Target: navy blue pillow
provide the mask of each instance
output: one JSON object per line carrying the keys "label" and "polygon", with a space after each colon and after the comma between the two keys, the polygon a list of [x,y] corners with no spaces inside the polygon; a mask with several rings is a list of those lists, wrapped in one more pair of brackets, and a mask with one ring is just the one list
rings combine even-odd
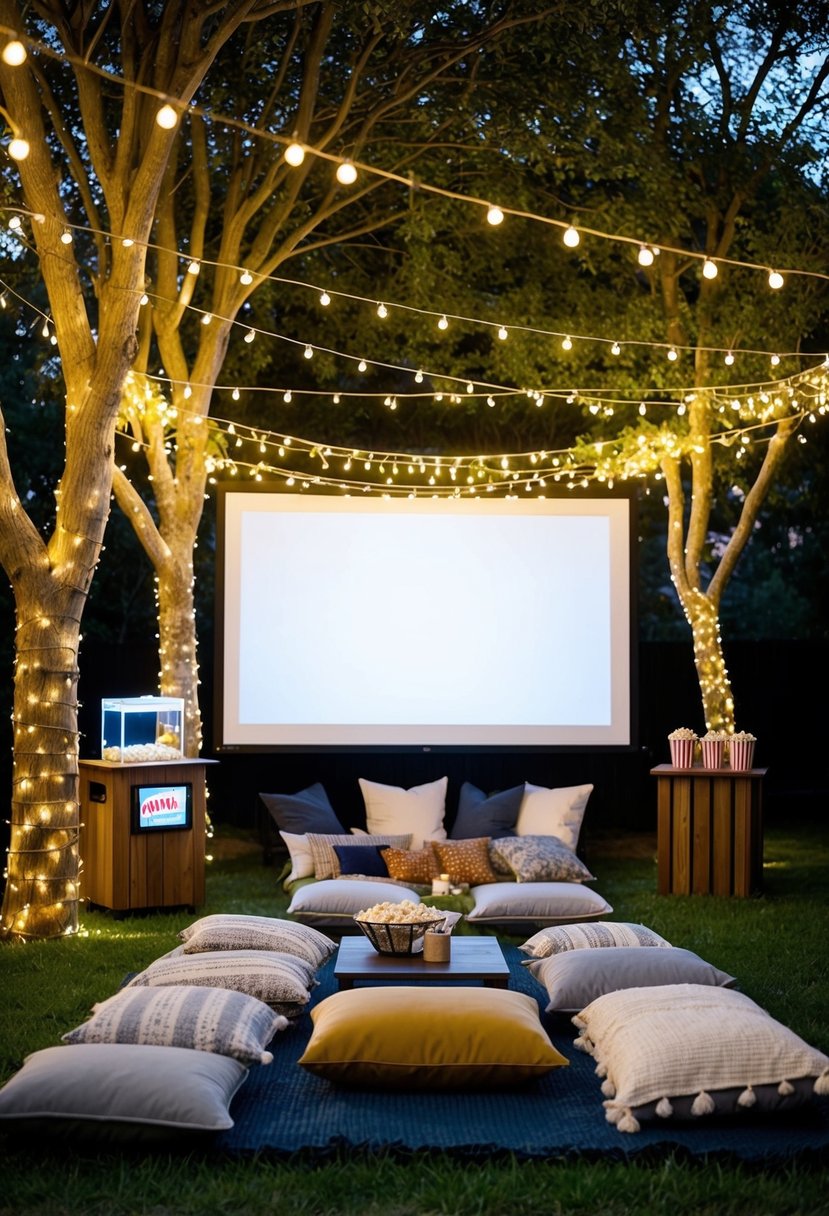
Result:
{"label": "navy blue pillow", "polygon": [[339,860],[341,874],[356,874],[389,878],[388,869],[381,853],[381,846],[357,845],[333,845],[333,850]]}
{"label": "navy blue pillow", "polygon": [[317,833],[332,834],[346,834],[347,830],[340,822],[332,808],[324,787],[318,783],[293,795],[260,793],[259,796],[280,829],[293,834]]}
{"label": "navy blue pillow", "polygon": [[524,793],[524,785],[487,795],[469,782],[465,782],[460,789],[458,810],[451,832],[451,839],[456,840],[484,837],[496,839],[514,835],[514,830]]}

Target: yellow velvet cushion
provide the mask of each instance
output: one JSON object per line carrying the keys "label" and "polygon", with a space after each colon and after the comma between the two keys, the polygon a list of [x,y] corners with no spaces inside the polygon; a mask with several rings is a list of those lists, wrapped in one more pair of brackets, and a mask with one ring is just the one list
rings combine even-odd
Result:
{"label": "yellow velvet cushion", "polygon": [[433,878],[438,876],[441,871],[436,857],[430,845],[416,850],[395,849],[390,847],[382,849],[382,856],[390,876],[397,880],[418,884],[430,884]]}
{"label": "yellow velvet cushion", "polygon": [[432,846],[438,859],[441,873],[448,873],[452,882],[458,884],[465,883],[474,886],[501,881],[502,877],[493,869],[489,854],[490,837],[481,837],[454,841],[432,842]]}
{"label": "yellow velvet cushion", "polygon": [[398,986],[347,989],[326,998],[310,1012],[314,1030],[299,1064],[315,1074],[340,1084],[403,1089],[446,1089],[508,1086],[535,1078],[569,1062],[554,1048],[540,1022],[537,1001],[525,994],[502,989],[443,986]]}

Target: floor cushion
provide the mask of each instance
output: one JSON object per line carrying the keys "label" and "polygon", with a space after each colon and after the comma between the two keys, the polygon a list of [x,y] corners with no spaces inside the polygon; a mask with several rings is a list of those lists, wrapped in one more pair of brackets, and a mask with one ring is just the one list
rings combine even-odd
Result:
{"label": "floor cushion", "polygon": [[490,850],[501,864],[501,868],[507,868],[518,882],[544,882],[548,881],[579,882],[594,881],[595,877],[577,855],[555,836],[524,835],[511,837],[492,842]]}
{"label": "floor cushion", "polygon": [[180,932],[178,936],[184,944],[184,954],[192,954],[218,950],[263,949],[284,952],[303,959],[315,968],[320,968],[336,950],[336,943],[315,929],[285,919],[243,914],[211,914],[198,920]]}
{"label": "floor cushion", "polygon": [[312,1010],[313,1031],[299,1064],[319,1076],[341,1084],[383,1088],[422,1089],[490,1088],[530,1081],[568,1063],[554,1047],[540,1023],[537,1003],[526,994],[497,989],[448,986],[396,986],[347,989],[328,997]]}
{"label": "floor cushion", "polygon": [[403,885],[377,880],[338,878],[309,883],[296,889],[293,894],[287,910],[289,915],[304,923],[325,925],[330,927],[349,926],[356,913],[379,902],[397,902],[407,899],[418,902],[418,893]]}
{"label": "floor cushion", "polygon": [[444,825],[445,805],[448,777],[443,777],[435,781],[407,789],[373,782],[360,777],[359,784],[364,798],[367,830],[373,834],[411,834],[410,846],[416,849],[421,848],[426,841],[447,839]]}
{"label": "floor cushion", "polygon": [[622,946],[596,950],[582,949],[568,951],[524,963],[528,970],[548,993],[547,1011],[577,1012],[605,993],[627,988],[689,983],[732,987],[737,983],[734,977],[710,964],[691,951],[673,947],[645,950]]}
{"label": "floor cushion", "polygon": [[552,924],[603,918],[613,911],[608,902],[597,892],[580,883],[566,882],[533,883],[498,882],[472,888],[475,906],[467,916],[468,921],[476,923],[537,922]]}
{"label": "floor cushion", "polygon": [[543,928],[522,944],[518,949],[534,958],[542,958],[557,953],[579,949],[590,949],[626,946],[630,948],[653,947],[668,947],[671,943],[651,929],[641,924],[622,922],[606,922],[605,921]]}
{"label": "floor cushion", "polygon": [[515,828],[516,835],[555,835],[572,851],[576,851],[582,823],[588,800],[593,788],[592,784],[564,787],[547,788],[526,783],[524,793]]}
{"label": "floor cushion", "polygon": [[304,960],[283,952],[263,950],[222,950],[189,955],[168,956],[157,960],[129,981],[126,987],[152,987],[172,985],[190,985],[233,989],[256,997],[287,1017],[294,1018],[301,1014],[310,999],[310,990],[316,985],[315,968]]}
{"label": "floor cushion", "polygon": [[601,995],[572,1018],[580,1033],[574,1044],[595,1057],[607,1118],[621,1132],[636,1133],[644,1120],[707,1116],[722,1113],[746,1116],[761,1109],[781,1110],[804,1102],[811,1092],[829,1095],[829,1057],[816,1050],[745,995],[728,988],[695,984],[671,984],[660,987],[634,988]]}
{"label": "floor cushion", "polygon": [[317,783],[293,795],[277,793],[260,793],[259,797],[276,823],[279,830],[295,834],[311,832],[332,833],[342,833],[346,830],[333,810],[325,790],[321,783]]}
{"label": "floor cushion", "polygon": [[228,1110],[233,1097],[246,1078],[249,1068],[228,1056],[180,1047],[111,1043],[54,1046],[29,1055],[21,1068],[0,1091],[0,1126],[75,1134],[80,1130],[111,1142],[113,1125],[124,1124],[127,1143],[136,1144],[147,1138],[141,1132],[161,1132],[164,1143],[176,1132],[213,1132],[234,1126]]}
{"label": "floor cushion", "polygon": [[286,1018],[258,999],[239,992],[220,988],[170,985],[150,988],[124,988],[106,1000],[94,1005],[91,1019],[61,1036],[64,1043],[129,1043],[188,1048],[230,1056],[246,1065],[271,1063],[273,1056],[266,1048],[277,1032],[285,1029],[289,1024]]}
{"label": "floor cushion", "polygon": [[493,840],[513,834],[524,793],[524,785],[486,795],[483,791],[469,782],[464,782],[460,789],[458,807],[451,834],[453,840],[486,836]]}

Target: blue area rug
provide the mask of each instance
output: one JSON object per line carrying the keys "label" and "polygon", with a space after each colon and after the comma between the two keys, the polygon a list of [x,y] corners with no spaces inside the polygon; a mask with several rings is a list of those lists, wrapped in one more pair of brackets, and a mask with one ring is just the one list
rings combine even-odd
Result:
{"label": "blue area rug", "polygon": [[[622,1134],[605,1121],[600,1085],[592,1058],[572,1047],[575,1031],[567,1018],[542,1014],[542,1021],[555,1045],[571,1063],[526,1086],[489,1093],[384,1092],[345,1089],[313,1076],[296,1064],[312,1030],[307,1012],[297,1026],[277,1036],[271,1045],[273,1064],[254,1067],[230,1109],[236,1126],[217,1135],[213,1148],[231,1155],[324,1156],[340,1150],[407,1155],[432,1149],[471,1159],[510,1154],[527,1159],[661,1159],[671,1153],[690,1158],[719,1157],[773,1166],[797,1158],[825,1162],[829,1145],[829,1098],[815,1099],[784,1117],[748,1113],[736,1118],[643,1126],[638,1134]],[[522,955],[514,946],[503,947],[511,972],[510,987],[532,995],[543,1009],[547,995],[521,964]],[[321,970],[312,1005],[336,991],[332,961]],[[463,1001],[463,985],[458,984],[458,1000]]]}

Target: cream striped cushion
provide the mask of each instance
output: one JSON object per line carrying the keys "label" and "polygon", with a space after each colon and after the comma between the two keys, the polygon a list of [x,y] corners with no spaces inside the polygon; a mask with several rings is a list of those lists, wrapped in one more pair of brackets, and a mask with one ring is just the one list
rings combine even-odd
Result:
{"label": "cream striped cushion", "polygon": [[184,943],[184,954],[190,954],[221,950],[255,949],[280,951],[303,959],[316,969],[322,966],[337,948],[335,942],[316,929],[283,919],[241,914],[213,914],[200,919],[179,933],[179,937]]}
{"label": "cream striped cushion", "polygon": [[287,1017],[296,1017],[302,1012],[310,999],[310,989],[317,984],[312,966],[303,960],[282,952],[259,950],[227,950],[188,955],[168,956],[157,960],[131,980],[126,987],[153,987],[175,985],[186,985],[232,989],[256,997]]}
{"label": "cream striped cushion", "polygon": [[641,924],[599,921],[544,928],[528,939],[519,949],[535,959],[577,949],[611,947],[670,947],[671,943],[649,928]]}
{"label": "cream striped cushion", "polygon": [[272,1062],[273,1057],[266,1047],[277,1032],[289,1026],[287,1019],[256,998],[232,990],[186,986],[169,986],[157,988],[125,988],[106,1000],[93,1006],[93,1018],[61,1037],[65,1043],[126,1043],[187,1048],[229,1056],[247,1065]]}

